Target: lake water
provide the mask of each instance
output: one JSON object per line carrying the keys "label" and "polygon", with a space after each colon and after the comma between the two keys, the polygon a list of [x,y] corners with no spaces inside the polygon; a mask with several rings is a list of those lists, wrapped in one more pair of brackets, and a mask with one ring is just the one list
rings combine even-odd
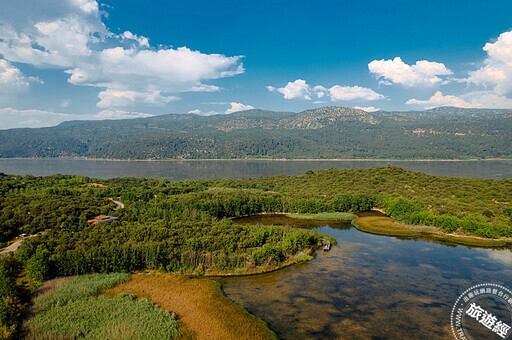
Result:
{"label": "lake water", "polygon": [[[476,284],[487,282],[498,283],[512,288],[512,253],[508,250],[497,250],[450,246],[425,241],[373,235],[361,232],[351,226],[349,222],[301,221],[281,216],[254,216],[237,220],[238,223],[284,224],[313,227],[317,227],[318,231],[336,238],[339,244],[327,252],[318,252],[314,260],[271,273],[252,276],[215,279],[221,284],[226,295],[251,313],[265,320],[281,339],[321,338],[364,339],[451,339],[450,315],[454,302],[463,291]],[[482,333],[485,339],[492,339],[493,332],[483,329]]]}
{"label": "lake water", "polygon": [[[321,160],[307,161],[273,160],[200,160],[174,161],[117,161],[70,159],[53,159],[0,159],[0,172],[19,175],[30,174],[41,176],[56,174],[75,174],[98,178],[131,177],[142,177],[163,178],[178,181],[189,179],[241,178],[267,176],[282,174],[291,175],[300,175],[309,170],[315,171],[320,169],[337,168],[344,169],[386,166],[388,161],[325,161]],[[496,179],[505,178],[512,178],[512,161],[501,160],[497,161],[391,161],[391,165],[414,171],[418,171],[434,175]]]}

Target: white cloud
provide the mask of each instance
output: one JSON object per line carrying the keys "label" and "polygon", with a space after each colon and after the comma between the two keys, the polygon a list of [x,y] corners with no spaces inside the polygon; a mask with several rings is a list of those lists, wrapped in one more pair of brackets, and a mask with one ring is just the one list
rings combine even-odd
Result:
{"label": "white cloud", "polygon": [[355,106],[354,108],[362,110],[368,112],[375,112],[380,110],[381,109],[371,106],[367,107],[363,107]]}
{"label": "white cloud", "polygon": [[501,96],[496,94],[491,91],[473,91],[460,97],[465,98],[475,104],[475,107],[490,108],[499,108],[512,109],[512,99],[505,96]]}
{"label": "white cloud", "polygon": [[428,109],[429,108],[444,106],[451,106],[465,108],[479,107],[475,103],[471,104],[458,97],[451,95],[443,95],[441,91],[437,91],[436,93],[427,100],[423,100],[411,99],[406,102],[407,105],[416,105],[421,106]]}
{"label": "white cloud", "polygon": [[26,91],[28,89],[31,82],[44,83],[36,77],[27,77],[22,73],[20,69],[13,65],[8,61],[4,59],[0,59],[0,95],[6,95],[18,93]]}
{"label": "white cloud", "polygon": [[29,85],[29,81],[18,68],[12,65],[9,61],[0,58],[0,93],[13,93],[23,91],[27,89]]}
{"label": "white cloud", "polygon": [[230,102],[231,108],[227,109],[225,112],[225,114],[230,114],[235,112],[249,110],[254,109],[254,107],[250,105],[240,104],[242,103]]}
{"label": "white cloud", "polygon": [[212,110],[207,112],[203,112],[199,109],[189,110],[188,114],[193,114],[203,116],[208,116],[219,115],[220,113],[216,111]]}
{"label": "white cloud", "polygon": [[143,118],[154,116],[152,114],[114,110],[104,110],[95,114],[75,114],[61,113],[42,110],[19,110],[9,107],[0,109],[0,129],[18,128],[27,127],[34,128],[54,126],[64,121],[77,120],[93,120],[116,119]]}
{"label": "white cloud", "polygon": [[313,88],[313,92],[316,94],[317,98],[321,98],[325,96],[328,91],[326,88],[320,85],[318,85]]}
{"label": "white cloud", "polygon": [[148,38],[143,36],[139,36],[130,32],[131,31],[126,31],[122,34],[120,35],[122,38],[130,40],[134,40],[138,42],[139,46],[144,47],[150,47]]}
{"label": "white cloud", "polygon": [[417,86],[431,86],[443,83],[443,79],[437,76],[443,76],[452,74],[451,70],[447,69],[443,63],[432,62],[425,60],[418,61],[413,65],[409,65],[403,62],[400,57],[396,57],[392,60],[374,60],[368,64],[369,71],[376,76],[377,79],[384,79],[380,82],[385,85],[395,84],[399,84],[410,87]]}
{"label": "white cloud", "polygon": [[482,50],[487,51],[487,57],[484,62],[484,66],[475,71],[471,72],[468,81],[475,84],[490,86],[497,95],[506,95],[512,93],[512,30],[501,34],[494,43],[486,43]]}
{"label": "white cloud", "polygon": [[[227,109],[224,113],[225,114],[230,114],[236,112],[254,109],[254,107],[250,105],[246,105],[241,103],[233,102],[230,103],[226,102],[211,102],[209,103],[204,103],[202,104],[223,105],[230,104],[231,107]],[[202,112],[202,111],[198,109],[188,111],[189,114],[194,114],[204,116],[219,115],[220,113],[216,111]]]}
{"label": "white cloud", "polygon": [[[103,110],[98,113],[90,115],[79,115],[85,117],[93,117],[91,118],[79,118],[82,119],[88,119],[92,120],[105,119],[113,119],[111,120],[120,119],[142,118],[146,118],[154,116],[154,114],[143,113],[137,112],[129,112],[121,110]],[[72,116],[75,117],[75,115]],[[77,118],[72,118],[75,119]]]}
{"label": "white cloud", "polygon": [[180,99],[176,96],[162,95],[160,91],[144,92],[140,92],[125,90],[127,91],[121,91],[109,89],[100,92],[98,96],[101,100],[97,104],[98,107],[103,108],[124,107],[136,103],[155,104],[159,104],[166,103]]}
{"label": "white cloud", "polygon": [[55,5],[53,9],[39,14],[36,7],[27,9],[25,22],[10,20],[0,14],[0,54],[9,61],[29,64],[39,67],[49,67],[61,69],[69,75],[68,82],[74,85],[100,88],[98,107],[105,108],[115,108],[138,104],[164,104],[176,99],[172,94],[189,91],[202,92],[220,91],[220,87],[206,83],[212,80],[236,75],[244,72],[241,56],[228,57],[221,54],[207,54],[192,50],[186,47],[172,48],[163,47],[155,48],[150,47],[148,38],[126,31],[118,35],[111,33],[104,24],[98,8],[98,2],[91,0],[67,0]]}
{"label": "white cloud", "polygon": [[307,84],[305,80],[298,79],[293,82],[289,82],[284,88],[276,88],[272,86],[267,86],[268,91],[276,91],[283,94],[285,99],[298,99],[311,100],[312,95],[322,99],[325,96],[329,97],[332,101],[337,101],[360,100],[369,101],[382,99],[386,98],[383,95],[379,94],[368,88],[357,86],[345,86],[335,85],[328,89],[320,85],[315,86],[312,88]]}
{"label": "white cloud", "polygon": [[228,105],[231,103],[227,102],[217,101],[219,102],[204,102],[200,104],[209,105]]}
{"label": "white cloud", "polygon": [[62,100],[60,106],[63,108],[65,108],[69,106],[70,102],[69,100]]}
{"label": "white cloud", "polygon": [[12,26],[6,25],[0,26],[0,54],[10,61],[31,64],[38,67],[54,67],[61,68],[70,67],[86,61],[94,54],[90,45],[99,41],[99,37],[104,36],[107,32],[101,21],[93,22],[74,14],[51,21],[40,21],[32,25],[25,27],[24,31],[18,32]]}
{"label": "white cloud", "polygon": [[332,101],[336,101],[357,100],[355,99],[369,101],[377,100],[386,98],[383,95],[379,94],[368,88],[356,86],[343,86],[335,85],[329,89],[329,93]]}
{"label": "white cloud", "polygon": [[72,4],[78,7],[84,12],[88,14],[97,14],[99,10],[97,2],[93,0],[72,0]]}
{"label": "white cloud", "polygon": [[298,79],[293,82],[289,82],[285,87],[279,88],[275,88],[271,86],[267,86],[268,91],[276,91],[284,95],[284,99],[300,99],[311,100],[310,93],[310,88],[306,81],[301,79]]}
{"label": "white cloud", "polygon": [[468,93],[459,97],[452,95],[443,95],[441,91],[437,91],[434,95],[427,100],[423,100],[411,99],[406,102],[406,104],[420,106],[426,109],[443,106],[451,106],[463,108],[512,108],[512,99],[502,96],[497,95],[489,91],[477,91]]}
{"label": "white cloud", "polygon": [[150,103],[166,103],[177,98],[175,96],[161,95],[162,92],[173,93],[188,91],[197,91],[206,92],[219,91],[219,87],[202,83],[202,81],[232,76],[243,73],[243,66],[239,63],[240,57],[227,57],[217,54],[205,54],[182,47],[177,49],[151,50],[126,49],[122,47],[117,47],[104,50],[98,53],[98,64],[85,64],[67,71],[70,75],[69,82],[75,85],[104,87],[108,89],[99,93],[100,100],[98,107],[105,107],[106,103],[102,97],[107,93],[118,93],[122,92],[137,93],[143,93],[147,95],[127,96],[130,100],[116,101],[115,106],[127,105],[133,102]]}

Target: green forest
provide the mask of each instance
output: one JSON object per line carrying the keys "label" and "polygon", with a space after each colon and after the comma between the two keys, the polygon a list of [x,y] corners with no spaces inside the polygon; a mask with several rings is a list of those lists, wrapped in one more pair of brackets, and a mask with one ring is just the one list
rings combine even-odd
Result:
{"label": "green forest", "polygon": [[[445,232],[492,238],[512,237],[512,180],[473,179],[433,176],[392,167],[348,170],[329,169],[315,172],[309,171],[301,176],[279,176],[245,179],[229,179],[174,182],[162,179],[137,178],[95,179],[82,176],[56,175],[45,177],[0,175],[0,241],[4,248],[17,234],[26,233],[39,236],[26,238],[15,254],[0,258],[0,320],[3,334],[14,334],[29,300],[30,292],[46,280],[58,277],[94,273],[133,272],[147,269],[201,276],[210,273],[241,273],[256,268],[275,268],[282,264],[311,258],[311,250],[319,246],[324,236],[315,231],[279,226],[237,225],[232,218],[265,212],[282,212],[306,214],[345,212],[355,213],[380,208],[398,221],[410,224],[435,226]],[[117,221],[95,225],[87,224],[87,220],[100,214],[120,217]],[[117,210],[111,199],[122,201],[126,207]]]}
{"label": "green forest", "polygon": [[480,109],[461,109],[450,107],[437,108],[425,111],[393,112],[381,111],[370,113],[358,109],[335,106],[305,111],[299,113],[252,110],[232,114],[206,117],[188,114],[171,114],[147,118],[116,121],[82,121],[66,122],[54,127],[34,129],[13,129],[0,131],[0,158],[25,157],[86,157],[110,159],[191,159],[284,158],[295,159],[306,158],[423,159],[512,158],[512,118],[510,110]]}

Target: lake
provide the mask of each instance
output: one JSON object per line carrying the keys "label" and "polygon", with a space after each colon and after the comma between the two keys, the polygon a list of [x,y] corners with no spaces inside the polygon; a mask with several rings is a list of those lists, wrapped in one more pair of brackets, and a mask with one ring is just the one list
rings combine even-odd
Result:
{"label": "lake", "polygon": [[[305,221],[279,216],[266,215],[237,219],[237,223],[285,224],[311,228],[316,227],[318,231],[336,238],[339,244],[327,252],[317,252],[315,260],[267,274],[251,276],[215,279],[221,284],[226,295],[251,313],[265,320],[281,339],[321,338],[366,339],[451,339],[450,314],[454,303],[459,295],[470,286],[485,282],[499,283],[509,287],[512,282],[512,253],[508,250],[492,250],[453,245],[449,246],[426,241],[373,235],[358,231],[348,222]],[[484,333],[484,337],[491,340],[493,333]]]}
{"label": "lake", "polygon": [[[232,178],[241,178],[267,176],[283,174],[288,175],[300,175],[309,170],[316,171],[322,169],[335,168],[346,169],[385,166],[388,161],[340,161],[318,160],[306,161],[284,160],[220,160],[122,161],[70,159],[49,158],[45,159],[0,159],[0,172],[19,175],[30,174],[41,176],[56,174],[74,174],[97,178],[132,177],[142,177],[163,178],[175,181],[201,179]],[[506,178],[512,178],[512,160],[494,160],[490,161],[391,161],[391,165],[414,171],[418,171],[433,175],[497,179]]]}

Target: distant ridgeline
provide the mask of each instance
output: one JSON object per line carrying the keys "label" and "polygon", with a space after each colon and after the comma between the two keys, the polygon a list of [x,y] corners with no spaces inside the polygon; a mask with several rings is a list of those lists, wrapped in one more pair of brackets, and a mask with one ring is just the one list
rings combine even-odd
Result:
{"label": "distant ridgeline", "polygon": [[172,114],[139,119],[108,121],[75,121],[63,123],[56,127],[33,129],[13,129],[0,131],[0,158],[21,157],[80,157],[126,159],[184,159],[219,158],[390,158],[403,159],[426,158],[431,159],[512,157],[512,110],[478,109],[464,109],[449,107],[438,108],[424,111],[388,112],[381,111],[370,113],[358,109],[341,107],[326,107],[297,113],[250,110],[232,114],[205,117],[191,114]]}

